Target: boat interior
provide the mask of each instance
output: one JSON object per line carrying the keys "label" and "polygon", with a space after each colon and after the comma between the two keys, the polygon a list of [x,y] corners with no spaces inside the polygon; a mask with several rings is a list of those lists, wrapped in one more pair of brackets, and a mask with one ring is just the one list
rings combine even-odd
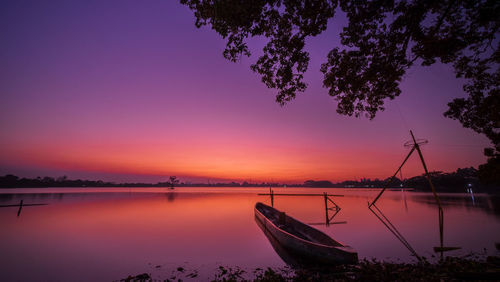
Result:
{"label": "boat interior", "polygon": [[325,245],[337,247],[344,247],[342,244],[334,240],[330,237],[322,232],[303,223],[298,221],[282,212],[261,203],[257,203],[256,208],[259,211],[276,226],[280,229],[296,236],[304,240]]}

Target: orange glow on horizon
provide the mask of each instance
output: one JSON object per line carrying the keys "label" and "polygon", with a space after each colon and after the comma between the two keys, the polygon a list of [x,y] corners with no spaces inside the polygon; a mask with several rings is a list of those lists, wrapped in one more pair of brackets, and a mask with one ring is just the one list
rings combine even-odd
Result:
{"label": "orange glow on horizon", "polygon": [[[114,142],[118,145],[103,144],[97,145],[60,143],[50,143],[17,151],[4,151],[6,158],[21,160],[25,164],[33,164],[46,168],[53,168],[69,170],[144,175],[177,175],[182,180],[192,178],[205,178],[226,181],[274,182],[289,183],[301,183],[307,180],[329,180],[334,182],[364,178],[377,178],[384,179],[390,176],[403,159],[407,151],[404,147],[394,151],[375,148],[355,149],[348,145],[323,148],[311,148],[304,145],[291,143],[285,146],[274,140],[251,144],[246,139],[228,141],[211,139],[207,141],[169,142],[152,144],[149,140],[144,143],[127,144],[123,142]],[[422,174],[421,165],[414,162],[403,169],[405,178]]]}

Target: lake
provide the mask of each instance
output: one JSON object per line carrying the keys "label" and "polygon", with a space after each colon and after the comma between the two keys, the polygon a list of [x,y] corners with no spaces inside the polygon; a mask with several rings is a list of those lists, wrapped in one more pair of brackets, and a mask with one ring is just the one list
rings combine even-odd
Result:
{"label": "lake", "polygon": [[[19,213],[19,207],[0,207],[0,272],[4,281],[62,280],[99,281],[111,281],[142,273],[151,273],[153,278],[165,279],[175,274],[179,278],[186,279],[189,272],[195,280],[213,279],[218,266],[240,267],[249,271],[259,267],[286,267],[284,263],[255,221],[253,207],[259,201],[271,205],[271,198],[257,193],[269,193],[269,188],[245,188],[181,187],[174,190],[162,188],[80,188],[0,189],[0,205],[23,204],[47,204],[35,206],[24,206]],[[360,258],[407,262],[416,260],[407,249],[368,208],[368,202],[373,200],[381,189],[272,188],[275,193],[297,193],[320,194],[324,192],[341,196],[329,197],[341,208],[327,226],[324,197],[320,196],[275,196],[273,200],[274,207],[306,223],[312,224],[332,237],[356,249]],[[446,252],[447,255],[464,256],[472,252],[479,255],[499,255],[498,246],[500,242],[500,197],[483,194],[439,194],[444,210],[444,246],[461,246],[461,250]],[[438,209],[433,194],[399,190],[385,192],[376,205],[419,255],[432,260],[439,256],[432,248],[439,245]],[[334,214],[335,210],[329,210],[329,218]],[[183,267],[183,275],[175,269]]]}

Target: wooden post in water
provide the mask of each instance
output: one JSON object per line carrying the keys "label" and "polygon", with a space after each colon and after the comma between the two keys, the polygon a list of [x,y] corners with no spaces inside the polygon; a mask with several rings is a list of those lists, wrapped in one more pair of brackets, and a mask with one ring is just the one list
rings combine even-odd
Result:
{"label": "wooden post in water", "polygon": [[271,206],[274,207],[274,193],[272,189],[271,188],[270,186],[270,192],[271,202]]}
{"label": "wooden post in water", "polygon": [[21,200],[19,205],[19,209],[17,215],[19,218],[22,208],[23,204],[23,200]]}
{"label": "wooden post in water", "polygon": [[24,202],[22,199],[19,204],[12,204],[4,205],[0,205],[0,208],[9,207],[19,207],[17,214],[18,218],[20,216],[22,209],[25,206],[35,206],[48,205],[45,203],[40,203],[24,204]]}
{"label": "wooden post in water", "polygon": [[327,193],[325,192],[323,193],[324,197],[325,211],[325,215],[326,221],[325,219],[326,225],[327,226],[329,226],[329,221],[328,208],[327,197]]}
{"label": "wooden post in water", "polygon": [[[313,194],[311,193],[303,193],[305,194],[297,193],[275,193],[269,186],[269,193],[259,193],[256,195],[265,196],[271,196],[271,206],[274,207],[274,197],[277,196],[319,196],[323,197],[325,206],[325,223],[328,227],[331,224],[341,224],[347,222],[331,222],[335,216],[342,209],[329,197],[342,197],[345,195],[329,194],[326,192]],[[335,210],[335,212],[330,218],[328,210]],[[328,207],[328,202],[331,202],[333,205],[333,207]],[[316,222],[314,225],[318,225]]]}

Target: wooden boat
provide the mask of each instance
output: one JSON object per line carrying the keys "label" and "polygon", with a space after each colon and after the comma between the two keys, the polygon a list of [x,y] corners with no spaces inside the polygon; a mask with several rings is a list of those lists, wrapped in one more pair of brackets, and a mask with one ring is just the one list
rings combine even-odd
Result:
{"label": "wooden boat", "polygon": [[255,206],[255,217],[260,223],[261,228],[265,228],[281,245],[286,250],[312,263],[323,264],[354,264],[358,262],[358,258],[357,253],[351,247],[346,246],[330,237],[324,233],[287,215],[283,212],[259,202]]}
{"label": "wooden boat", "polygon": [[315,267],[317,266],[314,261],[307,260],[307,257],[303,257],[292,252],[287,249],[279,242],[274,237],[266,228],[264,224],[256,217],[255,218],[256,223],[263,232],[265,236],[269,241],[274,250],[283,261],[289,266],[293,268],[304,268]]}

